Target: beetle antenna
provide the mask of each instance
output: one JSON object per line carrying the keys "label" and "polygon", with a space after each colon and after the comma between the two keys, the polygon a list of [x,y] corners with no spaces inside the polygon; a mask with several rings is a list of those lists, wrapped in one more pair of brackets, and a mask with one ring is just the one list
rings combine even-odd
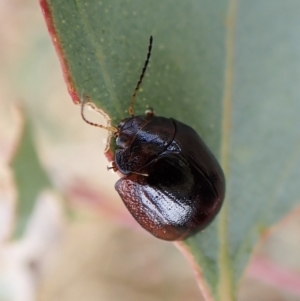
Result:
{"label": "beetle antenna", "polygon": [[129,113],[133,118],[134,114],[133,108],[136,96],[141,84],[145,74],[150,58],[151,54],[153,39],[153,38],[151,35],[150,38],[148,49],[147,57],[145,62],[144,65],[143,69],[136,87],[132,96],[131,102],[129,108]]}
{"label": "beetle antenna", "polygon": [[[99,127],[114,133],[116,133],[118,132],[117,128],[109,126],[105,126],[100,124],[98,124],[88,121],[84,115],[84,108],[87,104],[88,105],[94,109],[95,109],[95,107],[90,101],[88,97],[86,97],[82,96],[81,103],[81,115],[83,120],[90,125],[97,127]],[[100,110],[96,110],[99,112],[100,114]],[[102,112],[101,114],[103,115]]]}

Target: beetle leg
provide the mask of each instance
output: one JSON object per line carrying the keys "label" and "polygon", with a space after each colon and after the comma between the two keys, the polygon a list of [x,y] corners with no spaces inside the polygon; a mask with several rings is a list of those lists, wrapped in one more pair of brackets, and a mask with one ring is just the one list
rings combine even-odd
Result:
{"label": "beetle leg", "polygon": [[135,174],[147,177],[150,176],[148,174],[135,172],[132,172],[130,173]]}
{"label": "beetle leg", "polygon": [[145,112],[145,115],[147,119],[152,119],[150,118],[154,117],[154,112],[153,108],[149,107]]}
{"label": "beetle leg", "polygon": [[111,161],[107,167],[107,170],[112,170],[113,172],[117,172],[118,170],[118,169],[114,161]]}

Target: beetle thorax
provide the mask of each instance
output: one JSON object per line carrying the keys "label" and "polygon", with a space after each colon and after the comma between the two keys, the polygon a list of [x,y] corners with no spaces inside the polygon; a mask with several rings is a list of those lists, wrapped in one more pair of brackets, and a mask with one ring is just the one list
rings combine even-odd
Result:
{"label": "beetle thorax", "polygon": [[142,169],[163,152],[165,151],[168,146],[173,140],[175,133],[175,128],[174,123],[170,119],[162,117],[154,117],[148,118],[144,116],[136,116],[134,117],[125,119],[119,123],[118,128],[119,134],[117,138],[116,143],[119,148],[116,150],[115,157],[115,162],[117,167],[120,172],[126,175],[135,172],[146,173]]}

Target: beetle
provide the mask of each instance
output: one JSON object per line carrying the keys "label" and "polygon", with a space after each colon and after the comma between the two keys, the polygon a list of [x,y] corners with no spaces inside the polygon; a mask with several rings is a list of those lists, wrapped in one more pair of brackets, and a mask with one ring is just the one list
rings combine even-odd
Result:
{"label": "beetle", "polygon": [[171,241],[176,240],[182,240],[205,228],[215,217],[222,205],[225,195],[225,179],[223,171],[215,157],[194,129],[176,119],[155,116],[152,109],[147,111],[145,115],[134,116],[133,108],[135,99],[143,79],[150,59],[153,40],[151,35],[146,61],[131,100],[129,111],[130,117],[120,121],[117,127],[107,127],[90,122],[85,118],[83,109],[86,102],[82,101],[81,112],[82,118],[90,125],[97,126],[114,132],[117,148],[115,152],[112,169],[121,173],[123,177],[116,182],[115,189],[132,215],[143,228],[158,238]]}

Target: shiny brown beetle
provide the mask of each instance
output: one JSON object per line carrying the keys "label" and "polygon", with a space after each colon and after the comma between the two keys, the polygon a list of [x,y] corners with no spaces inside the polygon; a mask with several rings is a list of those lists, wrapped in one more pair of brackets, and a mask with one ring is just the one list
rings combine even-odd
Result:
{"label": "shiny brown beetle", "polygon": [[213,220],[220,209],[225,195],[225,181],[223,171],[214,156],[196,132],[190,127],[174,119],[154,116],[153,111],[148,112],[145,116],[134,116],[133,109],[135,98],[141,84],[150,58],[152,46],[152,37],[151,37],[147,56],[142,73],[134,92],[129,109],[130,117],[123,120],[115,127],[106,127],[92,123],[85,119],[82,106],[82,117],[87,123],[104,128],[115,133],[117,149],[115,155],[113,168],[125,176],[116,182],[115,187],[127,208],[140,225],[156,237],[166,240],[182,240],[198,231],[203,229]]}

